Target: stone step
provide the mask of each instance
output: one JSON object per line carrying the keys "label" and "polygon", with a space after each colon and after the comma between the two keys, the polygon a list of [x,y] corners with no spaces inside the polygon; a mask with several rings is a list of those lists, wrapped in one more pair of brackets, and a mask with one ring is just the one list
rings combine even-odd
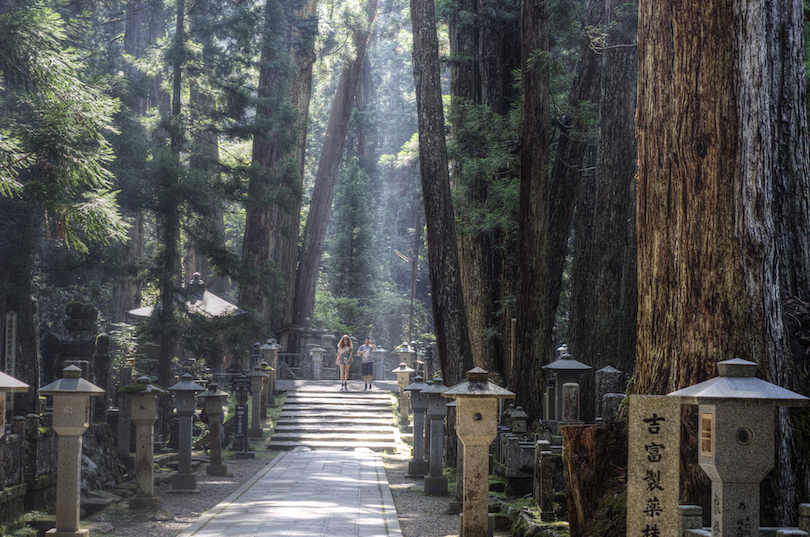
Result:
{"label": "stone step", "polygon": [[302,408],[287,411],[283,409],[280,415],[280,419],[288,419],[315,418],[329,421],[330,420],[345,418],[382,419],[387,419],[390,421],[392,415],[390,411],[383,413],[371,411],[365,409],[352,411],[348,410],[326,409],[312,409]]}
{"label": "stone step", "polygon": [[339,441],[319,440],[321,441],[312,440],[278,441],[273,440],[267,443],[267,450],[291,450],[297,447],[307,447],[315,449],[344,450],[358,448],[366,448],[375,451],[396,451],[396,444],[393,440],[389,442],[371,442],[349,441]]}
{"label": "stone step", "polygon": [[291,394],[287,393],[287,402],[298,403],[303,401],[323,403],[342,402],[350,402],[365,403],[367,402],[391,404],[392,399],[390,394],[379,392],[333,392],[329,393],[315,392],[296,392]]}
{"label": "stone step", "polygon": [[393,432],[383,433],[361,432],[355,432],[348,431],[344,432],[336,432],[329,434],[322,434],[318,432],[301,432],[279,433],[273,433],[273,441],[294,441],[298,440],[307,441],[330,441],[335,442],[339,441],[360,442],[378,442],[393,441]]}
{"label": "stone step", "polygon": [[361,425],[339,424],[301,424],[293,423],[277,425],[274,429],[274,434],[289,434],[302,433],[326,435],[345,434],[361,434],[365,433],[380,434],[394,434],[394,428],[390,426],[380,425]]}
{"label": "stone step", "polygon": [[337,385],[333,389],[288,391],[285,402],[271,438],[267,445],[268,449],[287,450],[300,446],[316,449],[350,449],[356,447],[364,447],[377,451],[396,450],[397,431],[392,418],[393,399],[388,391],[339,391]]}

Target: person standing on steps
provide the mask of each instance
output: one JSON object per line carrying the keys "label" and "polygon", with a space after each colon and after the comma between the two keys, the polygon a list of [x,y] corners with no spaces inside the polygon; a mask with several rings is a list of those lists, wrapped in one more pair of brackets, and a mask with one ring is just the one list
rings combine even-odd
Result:
{"label": "person standing on steps", "polygon": [[357,352],[361,357],[362,374],[364,379],[364,391],[368,390],[372,388],[373,370],[373,358],[372,351],[377,349],[375,345],[372,342],[371,338],[366,337],[364,344],[360,346]]}
{"label": "person standing on steps", "polygon": [[341,384],[341,391],[348,390],[347,384],[349,369],[353,359],[353,343],[351,339],[348,335],[343,335],[340,340],[337,349],[337,353],[336,364],[339,368]]}

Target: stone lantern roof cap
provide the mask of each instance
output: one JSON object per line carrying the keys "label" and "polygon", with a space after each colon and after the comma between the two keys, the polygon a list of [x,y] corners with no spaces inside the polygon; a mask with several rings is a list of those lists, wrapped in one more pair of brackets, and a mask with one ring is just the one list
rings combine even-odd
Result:
{"label": "stone lantern roof cap", "polygon": [[571,371],[584,371],[592,369],[591,367],[581,362],[576,360],[569,354],[565,353],[560,356],[557,360],[548,364],[541,366],[542,369],[547,369],[554,372]]}
{"label": "stone lantern roof cap", "polygon": [[95,396],[103,394],[105,390],[89,382],[81,377],[82,370],[75,365],[71,364],[63,369],[63,377],[46,386],[39,389],[38,392],[41,395],[53,395],[61,393],[72,393],[92,395]]}
{"label": "stone lantern roof cap", "polygon": [[422,390],[421,394],[441,394],[450,388],[444,385],[443,380],[440,376],[436,376],[433,381],[433,384],[429,386]]}
{"label": "stone lantern roof cap", "polygon": [[421,375],[417,375],[411,384],[404,388],[405,391],[418,391],[420,392],[426,389],[429,386],[423,381],[423,377]]}
{"label": "stone lantern roof cap", "polygon": [[488,380],[488,372],[480,367],[477,367],[468,371],[467,376],[468,381],[455,385],[441,394],[446,397],[485,397],[508,398],[513,398],[516,394],[493,383]]}
{"label": "stone lantern roof cap", "polygon": [[326,352],[326,349],[316,345],[315,347],[310,348],[310,352]]}
{"label": "stone lantern roof cap", "polygon": [[198,394],[198,398],[215,397],[224,397],[229,395],[229,393],[218,389],[218,385],[215,383],[210,383],[207,390],[202,393]]}
{"label": "stone lantern roof cap", "polygon": [[1,371],[0,372],[0,392],[13,393],[28,391],[29,385]]}
{"label": "stone lantern roof cap", "polygon": [[169,391],[187,391],[202,392],[205,388],[196,383],[192,380],[193,376],[189,373],[185,373],[181,376],[181,380],[177,383],[173,385],[168,388]]}
{"label": "stone lantern roof cap", "polygon": [[810,398],[755,377],[758,365],[754,362],[736,358],[717,363],[719,376],[686,388],[669,393],[668,396],[680,397],[682,404],[730,405],[745,406],[810,406]]}
{"label": "stone lantern roof cap", "polygon": [[259,366],[256,366],[254,369],[249,372],[245,374],[245,376],[250,377],[267,377],[267,375],[259,369]]}
{"label": "stone lantern roof cap", "polygon": [[392,373],[403,372],[413,373],[415,370],[407,366],[406,362],[401,362],[398,367],[393,370],[392,369]]}
{"label": "stone lantern roof cap", "polygon": [[527,419],[528,421],[528,414],[523,410],[522,406],[518,406],[512,413],[510,417],[511,417],[512,420],[519,419]]}

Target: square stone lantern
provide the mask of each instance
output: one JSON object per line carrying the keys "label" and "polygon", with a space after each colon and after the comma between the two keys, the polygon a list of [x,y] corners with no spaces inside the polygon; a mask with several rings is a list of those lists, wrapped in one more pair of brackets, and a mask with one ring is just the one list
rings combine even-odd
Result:
{"label": "square stone lantern", "polygon": [[442,377],[438,376],[433,379],[433,384],[422,390],[421,395],[427,397],[427,414],[430,420],[430,438],[429,475],[425,476],[424,490],[425,494],[447,494],[447,478],[443,476],[444,432],[444,420],[448,414],[447,401],[441,394],[448,389],[444,384]]}
{"label": "square stone lantern", "polygon": [[263,434],[260,418],[261,410],[261,394],[263,386],[263,382],[267,375],[260,370],[258,365],[245,376],[250,377],[251,409],[251,426],[247,433],[250,438],[262,438]]}
{"label": "square stone lantern", "polygon": [[412,459],[409,463],[408,472],[409,476],[423,476],[429,471],[428,463],[425,459],[424,424],[425,413],[428,406],[428,399],[427,395],[422,393],[428,386],[423,380],[422,376],[417,374],[412,383],[403,389],[410,394],[410,403],[413,414],[413,448]]}
{"label": "square stone lantern", "polygon": [[699,405],[699,447],[698,462],[712,481],[712,535],[717,537],[743,534],[752,537],[759,535],[760,482],[773,467],[774,455],[774,415],[776,406],[809,406],[809,398],[755,377],[758,367],[756,363],[736,358],[717,363],[719,376],[693,386],[672,392],[667,396],[680,397],[681,404]]}
{"label": "square stone lantern", "polygon": [[55,527],[47,531],[46,535],[57,537],[76,537],[89,535],[89,529],[79,529],[80,514],[79,510],[80,502],[81,459],[82,455],[82,435],[88,427],[89,409],[89,397],[105,394],[103,389],[81,378],[82,370],[73,364],[63,368],[63,377],[39,390],[40,395],[53,396],[53,428],[58,436],[56,514]]}
{"label": "square stone lantern", "polygon": [[0,439],[3,438],[5,431],[5,411],[6,393],[16,393],[27,392],[29,385],[1,371],[0,372]]}
{"label": "square stone lantern", "polygon": [[313,379],[316,380],[322,380],[323,374],[323,359],[326,349],[316,345],[316,346],[311,348],[309,351],[312,363]]}
{"label": "square stone lantern", "polygon": [[385,380],[385,372],[383,368],[384,364],[385,354],[389,351],[379,346],[376,350],[372,350],[372,354],[374,366],[374,380]]}
{"label": "square stone lantern", "polygon": [[403,360],[398,367],[391,372],[396,374],[399,388],[400,402],[400,425],[408,425],[409,421],[408,414],[408,409],[409,407],[407,399],[408,393],[405,389],[410,383],[410,374],[414,372]]}
{"label": "square stone lantern", "polygon": [[204,411],[208,417],[209,433],[210,463],[206,468],[207,475],[223,477],[227,476],[227,465],[222,463],[222,423],[220,419],[222,414],[223,398],[228,397],[229,393],[219,389],[217,383],[210,383],[207,390],[199,394],[197,398],[204,399]]}
{"label": "square stone lantern", "polygon": [[517,406],[511,414],[510,419],[512,433],[519,435],[525,435],[528,430],[528,414],[523,410],[522,406]]}
{"label": "square stone lantern", "polygon": [[464,446],[463,491],[463,512],[461,518],[461,537],[484,537],[489,536],[488,499],[489,447],[496,436],[498,399],[515,397],[514,393],[488,381],[488,372],[477,367],[467,372],[467,381],[450,388],[442,393],[444,397],[455,398],[457,402],[456,417],[456,431]]}
{"label": "square stone lantern", "polygon": [[164,389],[150,383],[150,379],[147,375],[137,378],[135,384],[123,388],[119,391],[129,393],[131,397],[131,421],[135,425],[136,435],[136,456],[135,460],[136,478],[136,495],[128,501],[131,509],[160,509],[160,499],[154,495],[154,425],[158,417],[158,411],[157,400],[160,395],[169,393]]}
{"label": "square stone lantern", "polygon": [[572,383],[581,384],[580,378],[583,373],[592,369],[590,366],[576,360],[561,347],[559,350],[563,352],[556,361],[541,367],[547,370],[554,374],[556,381],[556,388],[555,417],[549,416],[549,419],[555,419],[560,423],[563,419],[562,413],[563,409],[563,392],[562,387],[567,383]]}
{"label": "square stone lantern", "polygon": [[[267,395],[267,404],[270,406],[275,406],[275,393],[278,352],[281,347],[278,344],[275,339],[267,339],[266,343],[260,347],[263,356],[263,360],[269,365],[270,374],[269,372],[270,380]],[[266,372],[268,370],[262,369]]]}
{"label": "square stone lantern", "polygon": [[400,360],[401,363],[405,363],[409,367],[415,367],[413,362],[415,354],[415,349],[408,344],[407,342],[403,342],[402,344],[394,349],[395,353],[399,354]]}
{"label": "square stone lantern", "polygon": [[172,477],[172,492],[197,492],[196,473],[192,473],[192,463],[191,465],[193,417],[196,411],[197,393],[204,391],[203,387],[194,382],[191,374],[186,373],[181,376],[181,381],[168,388],[175,396],[176,412],[179,417],[178,440],[178,470]]}

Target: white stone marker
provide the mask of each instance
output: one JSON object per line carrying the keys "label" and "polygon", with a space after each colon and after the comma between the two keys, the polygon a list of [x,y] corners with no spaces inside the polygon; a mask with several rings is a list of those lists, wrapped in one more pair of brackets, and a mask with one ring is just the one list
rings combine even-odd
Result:
{"label": "white stone marker", "polygon": [[677,537],[679,493],[680,433],[680,399],[664,396],[631,395],[629,405],[629,433],[627,515],[627,537]]}

